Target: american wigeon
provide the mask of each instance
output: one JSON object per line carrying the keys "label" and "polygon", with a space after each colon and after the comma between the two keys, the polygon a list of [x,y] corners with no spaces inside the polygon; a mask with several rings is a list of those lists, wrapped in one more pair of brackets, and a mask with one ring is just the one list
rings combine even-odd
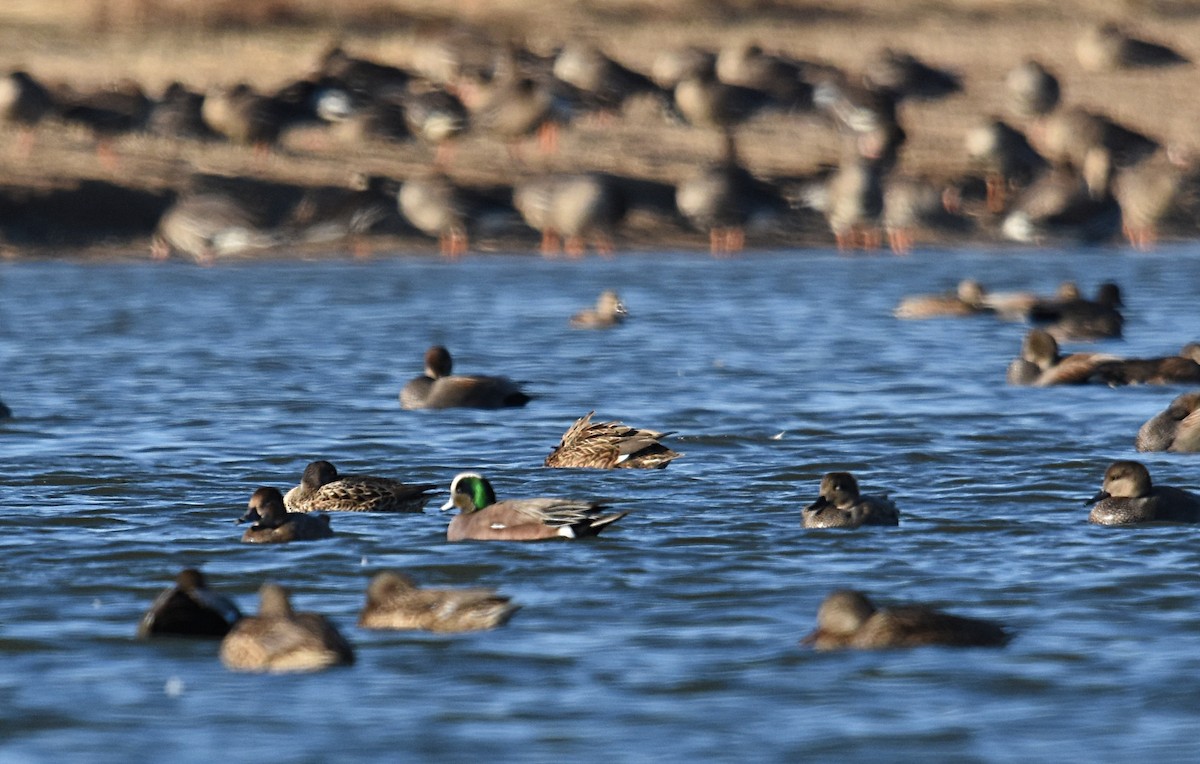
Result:
{"label": "american wigeon", "polygon": [[891,526],[899,525],[900,512],[886,494],[877,496],[861,495],[856,479],[848,472],[831,472],[824,475],[820,484],[819,497],[801,511],[802,526],[806,528],[857,528],[864,525]]}
{"label": "american wigeon", "polygon": [[886,649],[928,646],[970,647],[1002,647],[1012,639],[1011,634],[1000,624],[985,620],[953,615],[918,603],[878,609],[864,593],[852,590],[837,590],[827,596],[818,610],[817,629],[801,641],[817,650],[856,649]]}
{"label": "american wigeon", "polygon": [[316,613],[294,612],[290,604],[287,591],[279,585],[268,583],[260,588],[260,607],[257,615],[244,617],[226,635],[220,646],[220,659],[227,668],[238,671],[274,673],[316,671],[338,665],[348,665],[354,662],[353,649],[329,620]]}
{"label": "american wigeon", "polygon": [[215,638],[224,637],[241,617],[240,611],[230,600],[209,588],[203,575],[198,569],[186,568],[177,575],[175,585],[160,593],[139,623],[136,635],[140,638],[168,636]]}
{"label": "american wigeon", "polygon": [[259,487],[249,500],[247,512],[236,522],[254,521],[254,525],[247,529],[241,539],[243,543],[282,543],[329,538],[333,536],[328,515],[312,515],[300,512],[288,512],[285,507],[283,496],[277,489],[270,487]]}
{"label": "american wigeon", "polygon": [[604,290],[598,297],[595,307],[583,310],[573,315],[570,320],[570,326],[574,328],[589,329],[603,329],[615,327],[623,323],[628,315],[626,307],[615,290]]}
{"label": "american wigeon", "polygon": [[573,423],[564,434],[560,442],[544,460],[545,467],[613,469],[617,468],[664,468],[680,454],[661,444],[660,440],[670,434],[630,427],[615,421],[592,423],[593,411]]}
{"label": "american wigeon", "polygon": [[408,576],[386,570],[377,574],[371,580],[366,593],[367,600],[359,616],[358,626],[366,629],[423,630],[438,632],[462,632],[492,629],[505,624],[520,607],[490,588],[450,589],[433,589],[421,588]]}
{"label": "american wigeon", "polygon": [[1144,423],[1138,432],[1134,443],[1138,451],[1148,451],[1200,452],[1200,392],[1183,393],[1175,398],[1167,408]]}
{"label": "american wigeon", "polygon": [[429,492],[437,487],[433,484],[407,484],[393,479],[361,475],[340,475],[332,463],[320,459],[311,463],[305,468],[300,484],[289,490],[284,496],[284,504],[289,512],[338,511],[363,512],[420,512],[431,497]]}
{"label": "american wigeon", "polygon": [[954,293],[941,295],[921,295],[904,297],[893,312],[896,317],[910,319],[922,319],[942,317],[960,317],[991,314],[995,311],[986,304],[986,291],[981,283],[973,279],[965,279],[960,281]]}
{"label": "american wigeon", "polygon": [[1120,525],[1153,522],[1200,523],[1200,496],[1170,486],[1153,486],[1147,468],[1139,462],[1123,460],[1112,463],[1106,470],[1100,491],[1085,504],[1094,505],[1089,515],[1089,522],[1101,525]]}
{"label": "american wigeon", "polygon": [[1048,386],[1070,384],[1084,384],[1096,382],[1095,373],[1098,367],[1107,362],[1120,361],[1118,357],[1109,354],[1091,353],[1077,353],[1066,356],[1060,355],[1058,343],[1051,334],[1041,329],[1030,329],[1023,341],[1020,356],[1009,365],[1007,376],[1008,383],[1015,385]]}
{"label": "american wigeon", "polygon": [[591,501],[561,498],[543,498],[511,499],[497,502],[493,488],[486,479],[477,473],[465,472],[456,476],[451,483],[450,498],[440,509],[445,510],[457,507],[460,511],[449,524],[447,534],[448,541],[479,540],[514,540],[525,541],[558,538],[579,538],[596,535],[628,513],[604,514],[609,507]]}
{"label": "american wigeon", "polygon": [[523,406],[531,400],[531,396],[522,391],[517,383],[505,377],[493,376],[473,376],[451,375],[453,361],[448,351],[443,346],[432,346],[426,352],[424,358],[425,371],[423,376],[412,379],[402,389],[400,395],[401,407],[405,409],[476,408],[490,409]]}

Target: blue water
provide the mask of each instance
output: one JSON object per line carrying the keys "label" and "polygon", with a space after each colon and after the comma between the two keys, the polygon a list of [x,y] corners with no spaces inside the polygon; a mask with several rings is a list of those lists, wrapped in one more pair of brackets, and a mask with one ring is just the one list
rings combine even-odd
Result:
{"label": "blue water", "polygon": [[[1133,433],[1181,388],[1009,389],[1002,379],[1027,327],[986,318],[902,323],[889,314],[903,294],[941,291],[970,275],[991,288],[1050,291],[1069,277],[1090,293],[1101,280],[1117,280],[1127,299],[1127,339],[1091,346],[1131,356],[1167,355],[1200,336],[1200,248],[1181,245],[1156,252],[924,252],[905,259],[793,251],[718,261],[692,255],[634,255],[573,263],[492,255],[454,264],[419,258],[228,265],[17,263],[0,265],[0,396],[17,417],[0,424],[0,761],[435,760],[605,761],[838,761],[1196,760],[1200,696],[1200,552],[1194,527],[1091,528],[1084,505],[1112,459],[1142,458],[1158,483],[1200,488],[1195,456],[1133,453]],[[461,469],[483,470],[502,497],[565,495],[606,500],[631,514],[598,539],[577,543],[447,544],[445,515],[334,515],[334,540],[267,549],[240,543],[236,520],[257,485],[291,486],[312,459],[330,459],[342,470],[445,485]],[[201,566],[214,586],[252,613],[264,579],[287,585],[297,608],[328,614],[357,648],[356,666],[307,676],[244,676],[224,670],[212,642],[135,642],[139,615],[185,565]],[[860,587],[882,603],[918,600],[1007,624],[1018,636],[1006,649],[816,654],[799,646],[823,597],[836,587]],[[384,567],[404,570],[426,585],[495,585],[524,607],[505,629],[467,636],[362,631],[353,626],[369,576]],[[673,432],[684,457],[655,473],[545,470],[539,464],[571,421],[595,408],[598,417]],[[403,412],[395,398],[431,343],[448,345],[461,372],[506,374],[538,396],[525,410]],[[889,491],[903,512],[900,528],[836,532],[801,531],[799,509],[814,499],[822,472],[853,471],[866,492]],[[611,333],[573,331],[566,319],[606,288],[618,289],[633,317]]]}

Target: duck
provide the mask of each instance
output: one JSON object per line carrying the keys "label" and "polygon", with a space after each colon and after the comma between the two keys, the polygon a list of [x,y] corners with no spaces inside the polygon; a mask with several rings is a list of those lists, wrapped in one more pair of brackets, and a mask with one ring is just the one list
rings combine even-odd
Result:
{"label": "duck", "polygon": [[1054,111],[1059,105],[1061,98],[1061,87],[1057,76],[1036,60],[1027,60],[1006,73],[1005,82],[1008,110],[1017,117],[1041,117]]}
{"label": "duck", "polygon": [[995,311],[987,305],[986,291],[981,283],[973,279],[964,279],[959,282],[954,293],[942,295],[918,295],[903,298],[892,314],[898,318],[919,319],[942,317],[958,317],[991,314]]}
{"label": "duck", "polygon": [[661,439],[671,434],[630,427],[616,421],[592,423],[593,411],[579,419],[567,429],[560,442],[544,460],[545,467],[610,469],[619,468],[639,468],[662,469],[681,454],[661,444]]}
{"label": "duck", "polygon": [[857,528],[865,525],[898,526],[900,513],[895,504],[886,494],[877,496],[861,495],[856,479],[849,472],[831,472],[825,474],[821,480],[818,499],[802,510],[802,526],[806,528]]}
{"label": "duck", "polygon": [[366,602],[360,613],[357,626],[368,629],[421,630],[444,633],[455,633],[493,629],[506,624],[520,607],[491,588],[445,589],[420,588],[411,577],[394,571],[384,571],[376,574],[371,580],[366,593]]}
{"label": "duck", "polygon": [[1200,522],[1200,496],[1181,489],[1167,486],[1153,486],[1149,472],[1143,464],[1128,460],[1118,460],[1109,465],[1105,472],[1101,490],[1084,504],[1092,507],[1088,518],[1090,523],[1101,525],[1123,525],[1152,522],[1195,523]]}
{"label": "duck", "polygon": [[274,487],[259,487],[248,502],[248,510],[236,523],[253,521],[254,525],[247,529],[241,539],[243,543],[283,543],[330,538],[333,534],[328,515],[312,515],[304,513],[287,511],[282,494]]}
{"label": "duck", "polygon": [[589,239],[601,255],[610,255],[614,252],[613,231],[627,213],[627,203],[611,177],[603,173],[589,172],[537,175],[514,183],[512,195],[514,206],[528,225],[542,234],[541,253],[550,257],[558,253],[560,237],[563,251],[574,258],[584,256]]}
{"label": "duck", "polygon": [[623,323],[628,315],[627,308],[615,290],[604,290],[598,297],[595,307],[582,310],[571,317],[569,323],[572,328],[583,329],[604,329],[616,327]]}
{"label": "duck", "polygon": [[1200,392],[1187,392],[1176,397],[1165,410],[1155,415],[1140,427],[1135,439],[1136,449],[1141,452],[1162,451],[1200,453]]}
{"label": "duck", "polygon": [[259,590],[260,604],[258,614],[242,618],[223,639],[219,652],[221,662],[230,670],[261,673],[311,672],[354,663],[354,653],[349,643],[326,617],[317,613],[295,612],[290,603],[287,590],[277,584],[265,583]]}
{"label": "duck", "polygon": [[984,170],[987,198],[987,208],[990,213],[997,214],[1003,212],[1013,191],[1026,187],[1039,175],[1049,167],[1049,163],[1032,147],[1024,133],[1000,119],[990,118],[971,128],[966,134],[965,143],[969,159]]}
{"label": "duck", "polygon": [[1112,282],[1105,282],[1098,287],[1096,299],[1090,300],[1080,297],[1074,299],[1039,302],[1032,305],[1027,313],[1027,318],[1033,323],[1046,325],[1045,329],[1059,341],[1081,340],[1086,341],[1109,338],[1120,338],[1122,334],[1124,319],[1119,309],[1123,304],[1119,286]]}
{"label": "duck", "polygon": [[1190,60],[1170,47],[1133,36],[1114,23],[1108,22],[1091,26],[1078,38],[1075,50],[1078,61],[1085,70],[1091,72],[1109,72],[1123,69],[1163,67],[1191,64]]}
{"label": "duck", "polygon": [[1200,343],[1189,343],[1183,347],[1178,355],[1163,357],[1139,359],[1121,359],[1107,362],[1098,366],[1094,373],[1095,381],[1114,386],[1141,384],[1168,385],[1200,382]]}
{"label": "duck", "polygon": [[1035,386],[1048,386],[1070,384],[1084,384],[1096,381],[1095,372],[1103,363],[1121,360],[1113,355],[1097,353],[1077,353],[1066,356],[1060,355],[1058,343],[1050,333],[1042,329],[1030,329],[1023,341],[1020,356],[1009,364],[1007,380],[1010,385]]}
{"label": "duck", "polygon": [[393,479],[358,475],[339,475],[334,465],[326,460],[313,461],[305,468],[300,484],[288,491],[283,500],[288,512],[338,511],[361,512],[420,512],[431,497],[428,493],[437,487],[433,484],[406,484]]}
{"label": "duck", "polygon": [[1045,309],[1050,310],[1058,309],[1065,303],[1080,299],[1081,295],[1077,283],[1071,280],[1066,280],[1060,283],[1053,295],[1043,296],[1031,291],[1016,291],[986,292],[983,300],[985,305],[994,310],[999,317],[1005,320],[1016,321],[1027,321],[1032,311]]}
{"label": "duck", "polygon": [[1012,635],[1005,627],[992,621],[954,615],[920,604],[913,604],[879,608],[862,592],[854,590],[836,590],[828,595],[819,607],[816,630],[803,639],[802,643],[820,651],[843,649],[888,649],[930,646],[965,647],[1002,647],[1012,640]]}
{"label": "duck", "polygon": [[196,568],[185,568],[177,574],[174,586],[161,592],[139,622],[137,633],[138,638],[166,636],[209,638],[223,638],[242,616],[236,605],[232,601],[209,588],[204,575]]}
{"label": "duck", "polygon": [[464,472],[455,476],[450,487],[450,499],[440,508],[444,511],[457,507],[460,511],[451,521],[447,530],[447,539],[452,542],[468,540],[497,540],[528,541],[559,538],[573,539],[595,536],[629,512],[607,513],[608,506],[592,501],[563,498],[533,498],[498,501],[490,482],[479,473]]}
{"label": "duck", "polygon": [[253,213],[239,200],[227,194],[215,192],[188,193],[178,198],[161,216],[152,237],[151,255],[154,260],[164,260],[175,252],[185,254],[201,265],[211,265],[218,258],[272,248],[283,242],[280,234],[265,229],[258,216]]}
{"label": "duck", "polygon": [[451,375],[452,359],[446,347],[434,345],[427,350],[424,357],[425,374],[409,381],[400,391],[400,402],[403,409],[479,408],[486,409],[522,407],[533,397],[522,391],[517,383],[507,377]]}

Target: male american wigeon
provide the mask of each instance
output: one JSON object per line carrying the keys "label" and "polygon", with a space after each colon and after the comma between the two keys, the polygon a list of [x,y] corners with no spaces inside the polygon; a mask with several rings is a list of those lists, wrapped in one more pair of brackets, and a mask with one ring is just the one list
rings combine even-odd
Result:
{"label": "male american wigeon", "polygon": [[287,492],[284,497],[284,504],[289,512],[336,511],[367,512],[420,512],[431,497],[429,493],[437,487],[433,484],[407,484],[393,479],[361,475],[340,475],[332,463],[321,460],[310,463],[305,469],[300,484]]}
{"label": "male american wigeon", "polygon": [[560,442],[545,459],[544,466],[551,467],[611,469],[618,468],[664,468],[681,454],[661,444],[660,440],[670,434],[630,427],[615,421],[592,423],[593,411],[578,420],[566,431]]}
{"label": "male american wigeon", "polygon": [[279,585],[268,583],[260,588],[260,607],[257,615],[242,618],[225,637],[220,646],[220,659],[227,668],[238,671],[273,673],[315,671],[338,665],[348,665],[354,662],[353,649],[330,621],[317,613],[295,613],[290,604],[287,591]]}
{"label": "male american wigeon", "polygon": [[209,588],[203,575],[198,569],[186,568],[177,575],[175,585],[165,590],[159,595],[140,621],[137,631],[138,638],[165,636],[222,638],[241,617],[240,611],[230,600]]}
{"label": "male american wigeon", "polygon": [[426,352],[424,358],[424,374],[411,380],[405,385],[400,394],[401,407],[405,409],[472,408],[482,408],[486,409],[524,406],[531,398],[513,380],[498,376],[474,376],[452,375],[452,360],[448,350],[441,346],[432,346]]}
{"label": "male american wigeon", "polygon": [[367,600],[360,614],[358,626],[369,629],[424,630],[439,632],[461,632],[491,629],[505,624],[520,607],[490,588],[448,589],[421,589],[409,576],[386,570],[374,576],[367,589]]}
{"label": "male american wigeon", "polygon": [[282,494],[274,487],[259,487],[249,500],[247,512],[236,522],[240,523],[250,521],[255,523],[242,535],[242,543],[282,543],[329,538],[333,536],[328,515],[286,511]]}
{"label": "male american wigeon", "polygon": [[1138,451],[1150,451],[1200,452],[1200,392],[1190,392],[1181,395],[1174,399],[1167,408],[1147,421],[1138,431],[1135,442]]}
{"label": "male american wigeon", "polygon": [[1106,470],[1101,490],[1085,504],[1093,506],[1089,516],[1089,522],[1102,525],[1121,525],[1152,522],[1200,523],[1200,496],[1174,487],[1152,485],[1150,474],[1145,465],[1134,461],[1121,460],[1112,463]]}
{"label": "male american wigeon", "polygon": [[837,590],[828,595],[819,608],[817,629],[801,641],[817,650],[909,648],[934,645],[956,647],[1002,647],[1011,640],[1011,634],[1001,625],[990,621],[953,615],[919,604],[877,608],[863,593],[852,590]]}
{"label": "male american wigeon", "polygon": [[448,541],[479,540],[514,540],[525,541],[558,538],[571,539],[597,535],[611,524],[625,516],[627,512],[605,514],[608,509],[606,505],[584,500],[561,498],[533,498],[498,501],[490,483],[478,473],[466,472],[455,476],[450,487],[451,498],[440,508],[445,511],[456,507],[461,511],[452,520],[447,529]]}
{"label": "male american wigeon", "polygon": [[818,498],[802,511],[802,525],[806,528],[857,528],[864,525],[899,526],[899,510],[886,494],[876,496],[860,494],[859,487],[855,478],[848,472],[829,472],[822,477]]}

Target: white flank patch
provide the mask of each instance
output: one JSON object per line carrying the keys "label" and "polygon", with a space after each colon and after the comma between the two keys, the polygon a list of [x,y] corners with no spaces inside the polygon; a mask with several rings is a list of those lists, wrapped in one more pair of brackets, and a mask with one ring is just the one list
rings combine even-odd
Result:
{"label": "white flank patch", "polygon": [[558,529],[557,535],[567,538],[575,538],[576,534],[571,526],[563,526]]}
{"label": "white flank patch", "polygon": [[505,529],[507,526],[501,523],[494,523],[490,525],[490,529],[497,530]]}

